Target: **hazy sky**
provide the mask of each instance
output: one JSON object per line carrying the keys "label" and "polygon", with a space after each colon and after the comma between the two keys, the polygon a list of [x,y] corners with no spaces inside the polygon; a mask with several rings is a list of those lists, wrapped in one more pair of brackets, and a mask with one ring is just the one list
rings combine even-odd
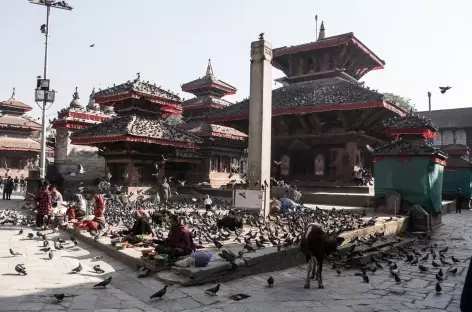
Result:
{"label": "hazy sky", "polygon": [[[249,87],[250,43],[258,38],[260,32],[266,32],[266,39],[276,47],[305,43],[315,40],[315,13],[325,22],[327,36],[351,32],[386,62],[385,69],[369,73],[364,78],[368,86],[383,92],[393,92],[412,99],[419,110],[427,110],[427,91],[432,91],[433,109],[469,106],[470,100],[467,93],[472,64],[468,59],[472,53],[472,43],[469,32],[472,27],[472,2],[465,0],[440,1],[436,0],[341,0],[337,1],[301,0],[286,1],[278,0],[162,1],[152,0],[69,0],[75,11],[51,10],[49,76],[53,88],[59,91],[56,101],[47,114],[51,120],[58,110],[69,105],[74,88],[78,86],[83,106],[87,104],[92,87],[102,88],[134,79],[139,71],[142,79],[152,81],[187,98],[192,96],[179,90],[181,84],[204,75],[208,58],[212,59],[215,76],[239,88],[237,94],[227,99],[235,101],[248,97]],[[0,0],[0,36],[2,40],[0,51],[0,100],[9,99],[13,85],[18,99],[34,107],[33,115],[39,116],[40,112],[34,101],[35,77],[43,73],[44,38],[39,29],[41,24],[45,23],[46,9],[23,0]],[[449,85],[453,88],[444,95],[439,94],[439,85]],[[274,68],[274,79],[282,75]]]}

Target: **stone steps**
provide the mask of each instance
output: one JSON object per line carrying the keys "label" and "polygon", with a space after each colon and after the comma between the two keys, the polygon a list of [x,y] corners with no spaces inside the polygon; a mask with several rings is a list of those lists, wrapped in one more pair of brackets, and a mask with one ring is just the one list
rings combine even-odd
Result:
{"label": "stone steps", "polygon": [[[213,252],[213,258],[206,267],[200,268],[191,267],[187,268],[172,267],[171,271],[165,271],[157,273],[156,276],[159,280],[169,284],[178,284],[186,286],[228,281],[250,275],[268,272],[276,271],[300,265],[305,263],[305,257],[300,251],[299,246],[292,246],[288,248],[283,248],[279,251],[274,247],[268,247],[249,253],[245,253],[242,259],[237,259],[236,263],[237,268],[233,270],[231,264],[219,258],[217,251]],[[379,224],[366,228],[346,233],[342,235],[347,241],[356,236],[364,236],[378,232],[382,232],[390,236],[387,242],[379,241],[374,245],[378,250],[364,254],[362,258],[359,257],[350,261],[349,265],[360,264],[369,260],[372,254],[376,256],[381,252],[385,252],[397,245],[391,243],[397,240],[393,236],[407,231],[408,218],[400,218],[400,219]],[[340,249],[340,254],[346,253],[349,249],[351,245],[347,244]],[[237,254],[237,250],[231,250]],[[358,249],[362,250],[363,246]]]}

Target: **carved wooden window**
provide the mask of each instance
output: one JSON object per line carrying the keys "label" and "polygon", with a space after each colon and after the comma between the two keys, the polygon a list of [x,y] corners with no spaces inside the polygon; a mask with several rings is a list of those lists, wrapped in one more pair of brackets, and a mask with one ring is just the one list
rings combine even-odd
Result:
{"label": "carved wooden window", "polygon": [[433,140],[433,145],[440,146],[442,145],[442,136],[441,132],[437,131],[439,132],[436,132],[436,135]]}
{"label": "carved wooden window", "polygon": [[454,136],[452,131],[451,130],[448,130],[444,131],[442,136],[443,144],[443,145],[447,145],[454,144]]}
{"label": "carved wooden window", "polygon": [[467,143],[467,136],[465,131],[461,129],[455,132],[455,143],[457,144],[461,144],[466,145]]}

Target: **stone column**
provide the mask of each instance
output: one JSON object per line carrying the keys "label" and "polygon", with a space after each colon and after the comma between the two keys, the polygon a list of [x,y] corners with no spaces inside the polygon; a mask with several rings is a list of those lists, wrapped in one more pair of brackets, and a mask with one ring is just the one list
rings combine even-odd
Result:
{"label": "stone column", "polygon": [[[250,188],[260,190],[265,180],[270,185],[271,157],[271,129],[272,107],[272,67],[271,63],[272,57],[272,45],[264,40],[262,36],[259,40],[251,43],[251,61],[250,84],[249,123],[248,164],[248,179]],[[270,199],[270,190],[267,190],[262,200],[264,214],[267,215],[269,211]]]}

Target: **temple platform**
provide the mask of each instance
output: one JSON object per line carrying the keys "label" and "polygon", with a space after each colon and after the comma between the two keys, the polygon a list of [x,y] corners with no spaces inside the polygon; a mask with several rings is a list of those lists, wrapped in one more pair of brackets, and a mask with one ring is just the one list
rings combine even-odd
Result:
{"label": "temple platform", "polygon": [[[218,256],[219,251],[215,248],[205,248],[204,250],[212,253],[212,258],[208,266],[201,268],[188,268],[172,267],[171,271],[164,267],[152,266],[148,260],[142,257],[141,248],[130,248],[118,250],[111,246],[110,238],[102,237],[95,243],[92,237],[86,232],[69,228],[68,232],[80,240],[92,245],[112,257],[132,267],[143,266],[151,269],[156,274],[156,278],[170,284],[192,285],[231,280],[253,274],[274,271],[303,264],[305,259],[298,246],[292,246],[288,248],[283,248],[279,251],[274,247],[267,247],[259,249],[254,253],[245,253],[241,259],[237,259],[236,263],[238,267],[233,271],[231,265]],[[384,232],[388,239],[387,241],[379,241],[374,246],[377,252],[381,251],[385,252],[407,240],[398,241],[395,236],[408,230],[409,218],[400,216],[392,219],[389,215],[375,213],[374,209],[367,209],[366,220],[374,215],[378,216],[377,223],[373,226],[341,234],[349,242],[354,236],[365,236],[379,232]],[[365,250],[365,256],[352,259],[348,265],[357,265],[368,260],[371,254],[369,250]],[[236,253],[243,248],[243,244],[235,243],[228,243],[224,247]],[[335,207],[339,209],[359,209],[356,207]],[[332,207],[320,206],[321,209],[332,209]],[[349,247],[348,243],[343,249],[342,253]]]}

